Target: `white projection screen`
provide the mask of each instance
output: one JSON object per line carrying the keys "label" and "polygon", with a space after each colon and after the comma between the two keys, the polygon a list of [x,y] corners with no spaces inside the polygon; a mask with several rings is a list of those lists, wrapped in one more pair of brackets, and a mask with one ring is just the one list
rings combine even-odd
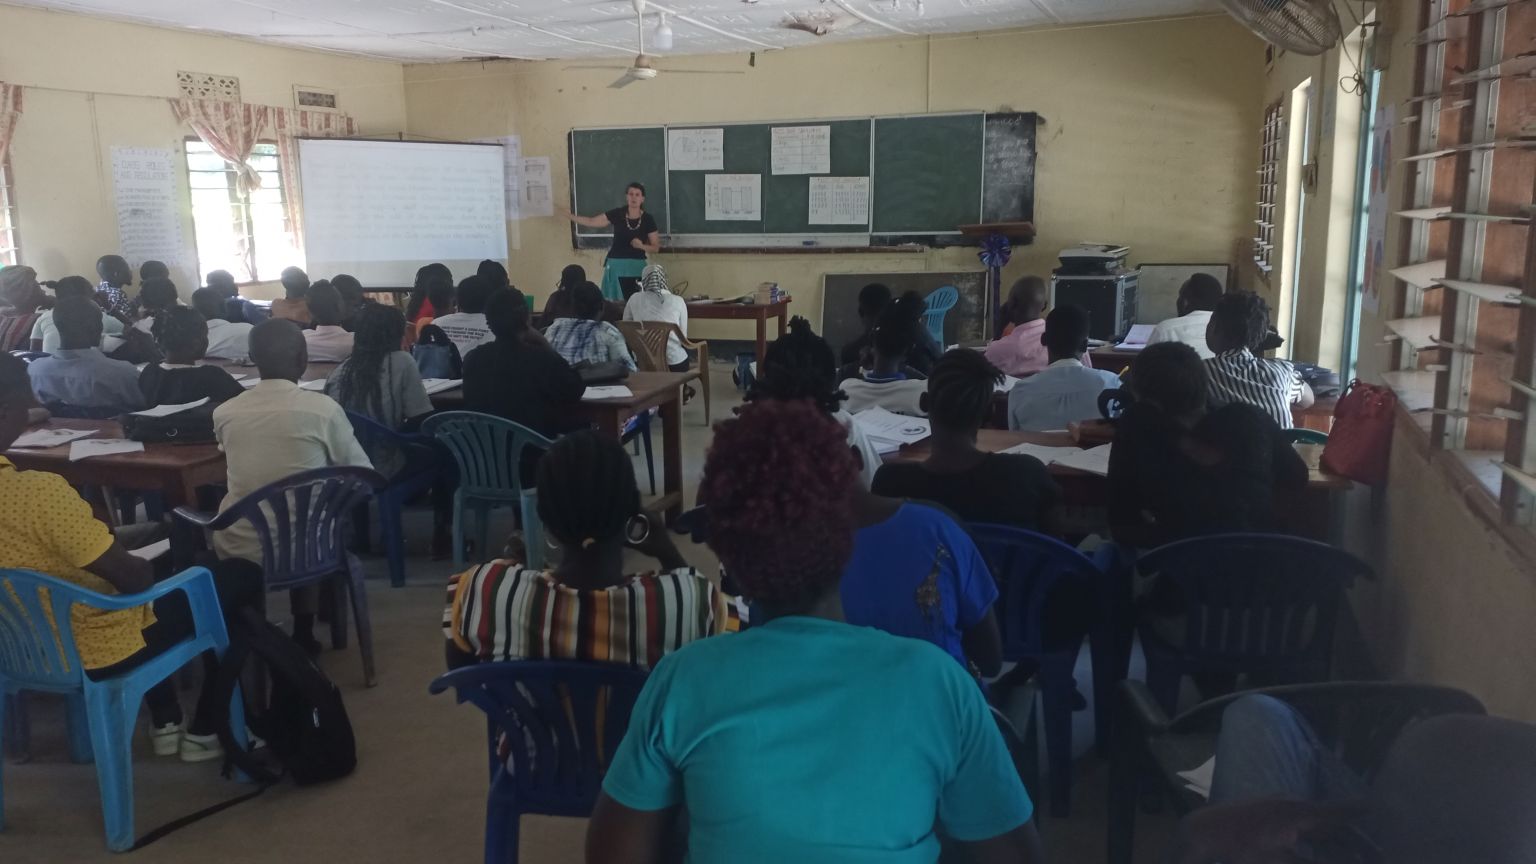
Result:
{"label": "white projection screen", "polygon": [[506,260],[507,232],[504,205],[503,151],[499,145],[480,145],[323,139],[299,140],[303,225],[307,271],[313,280],[345,273],[356,276],[366,288],[410,287],[418,268],[433,261],[445,263],[458,278],[473,274],[481,259]]}

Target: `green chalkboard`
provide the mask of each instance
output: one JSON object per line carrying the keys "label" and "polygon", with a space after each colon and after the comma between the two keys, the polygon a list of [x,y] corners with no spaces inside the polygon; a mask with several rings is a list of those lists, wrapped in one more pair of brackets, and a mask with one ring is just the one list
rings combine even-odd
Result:
{"label": "green chalkboard", "polygon": [[[668,231],[668,204],[664,129],[660,127],[574,130],[570,135],[573,210],[581,215],[593,216],[624,204],[626,185],[639,181],[647,187],[646,210],[652,214],[662,231]],[[580,236],[612,236],[609,228],[596,229],[578,226],[577,231]]]}
{"label": "green chalkboard", "polygon": [[955,232],[959,225],[979,222],[982,204],[984,114],[922,116],[874,119],[872,229],[874,233],[913,234]]}

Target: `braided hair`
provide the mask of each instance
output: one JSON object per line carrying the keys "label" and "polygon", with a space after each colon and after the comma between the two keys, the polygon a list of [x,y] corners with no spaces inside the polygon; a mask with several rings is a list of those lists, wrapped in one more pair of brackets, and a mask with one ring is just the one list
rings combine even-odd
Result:
{"label": "braided hair", "polygon": [[406,327],[404,316],[394,305],[372,303],[361,306],[354,320],[354,351],[338,370],[334,394],[337,402],[345,408],[378,419],[383,414],[384,367],[389,355],[400,348]]}
{"label": "braided hair", "polygon": [[852,488],[857,469],[841,425],[806,400],[767,400],[746,404],[737,417],[716,425],[712,444],[707,453],[698,498],[709,509],[710,545],[747,596],[778,615],[803,612],[836,587],[853,548]]}
{"label": "braided hair", "polygon": [[588,429],[563,436],[542,456],[537,469],[538,515],[551,535],[568,549],[587,548],[619,535],[629,519],[639,511],[640,498],[630,458],[619,443]]}
{"label": "braided hair", "polygon": [[795,316],[788,324],[788,333],[768,345],[753,384],[746,396],[746,401],[809,399],[826,413],[836,413],[846,396],[837,386],[837,367],[836,356],[829,344],[814,332],[806,318]]}
{"label": "braided hair", "polygon": [[935,425],[961,430],[975,430],[980,428],[991,412],[995,387],[1003,380],[1003,373],[979,352],[971,349],[956,349],[946,353],[934,364],[927,382],[927,396],[928,414]]}
{"label": "braided hair", "polygon": [[1212,312],[1210,326],[1222,335],[1225,342],[1257,351],[1268,335],[1269,321],[1269,309],[1265,300],[1256,293],[1244,292],[1234,292],[1221,297]]}
{"label": "braided hair", "polygon": [[207,330],[206,319],[191,307],[176,305],[161,311],[155,318],[151,333],[156,343],[167,358],[174,358],[178,362],[193,362],[201,358],[206,350]]}

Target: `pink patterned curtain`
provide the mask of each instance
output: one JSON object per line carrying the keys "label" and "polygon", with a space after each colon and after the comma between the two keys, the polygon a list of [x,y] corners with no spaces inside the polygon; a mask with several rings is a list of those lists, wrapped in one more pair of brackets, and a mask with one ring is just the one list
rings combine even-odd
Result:
{"label": "pink patterned curtain", "polygon": [[248,163],[251,152],[267,122],[270,109],[264,106],[219,100],[183,99],[168,99],[173,114],[178,122],[186,124],[216,153],[238,169],[237,187],[242,198],[261,185],[259,174]]}
{"label": "pink patterned curtain", "polygon": [[0,160],[4,159],[22,110],[22,86],[0,83]]}
{"label": "pink patterned curtain", "polygon": [[324,112],[272,108],[272,119],[277,135],[279,162],[286,210],[296,249],[303,250],[303,235],[298,139],[306,137],[349,137],[356,134],[356,122],[347,115]]}

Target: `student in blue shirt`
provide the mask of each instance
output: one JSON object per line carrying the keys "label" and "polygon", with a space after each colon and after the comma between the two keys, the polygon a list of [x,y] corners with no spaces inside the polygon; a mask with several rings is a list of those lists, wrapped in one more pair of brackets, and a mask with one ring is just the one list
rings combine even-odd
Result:
{"label": "student in blue shirt", "polygon": [[102,418],[142,409],[147,405],[139,384],[139,372],[132,364],[108,358],[101,350],[102,326],[101,309],[92,300],[78,296],[66,296],[58,301],[53,311],[53,324],[57,329],[61,347],[50,356],[34,360],[27,369],[38,402],[57,416]]}
{"label": "student in blue shirt", "polygon": [[1063,306],[1050,311],[1040,341],[1047,348],[1049,364],[1045,369],[1020,381],[1010,393],[1008,403],[1008,425],[1011,430],[1034,431],[1065,430],[1069,423],[1099,418],[1098,397],[1104,390],[1118,387],[1121,381],[1114,373],[1085,366],[1081,361],[1088,348],[1089,314],[1077,306]]}
{"label": "student in blue shirt", "polygon": [[718,425],[706,462],[699,498],[710,508],[711,546],[768,621],[725,639],[701,639],[664,658],[650,675],[608,772],[587,832],[587,861],[619,864],[659,861],[678,813],[686,809],[688,860],[693,864],[863,862],[931,864],[939,858],[941,837],[967,860],[987,864],[1034,864],[1042,859],[1029,801],[979,686],[934,645],[844,623],[838,585],[853,547],[852,491],[857,470],[842,427],[809,401],[766,400],[745,405],[738,417]]}

